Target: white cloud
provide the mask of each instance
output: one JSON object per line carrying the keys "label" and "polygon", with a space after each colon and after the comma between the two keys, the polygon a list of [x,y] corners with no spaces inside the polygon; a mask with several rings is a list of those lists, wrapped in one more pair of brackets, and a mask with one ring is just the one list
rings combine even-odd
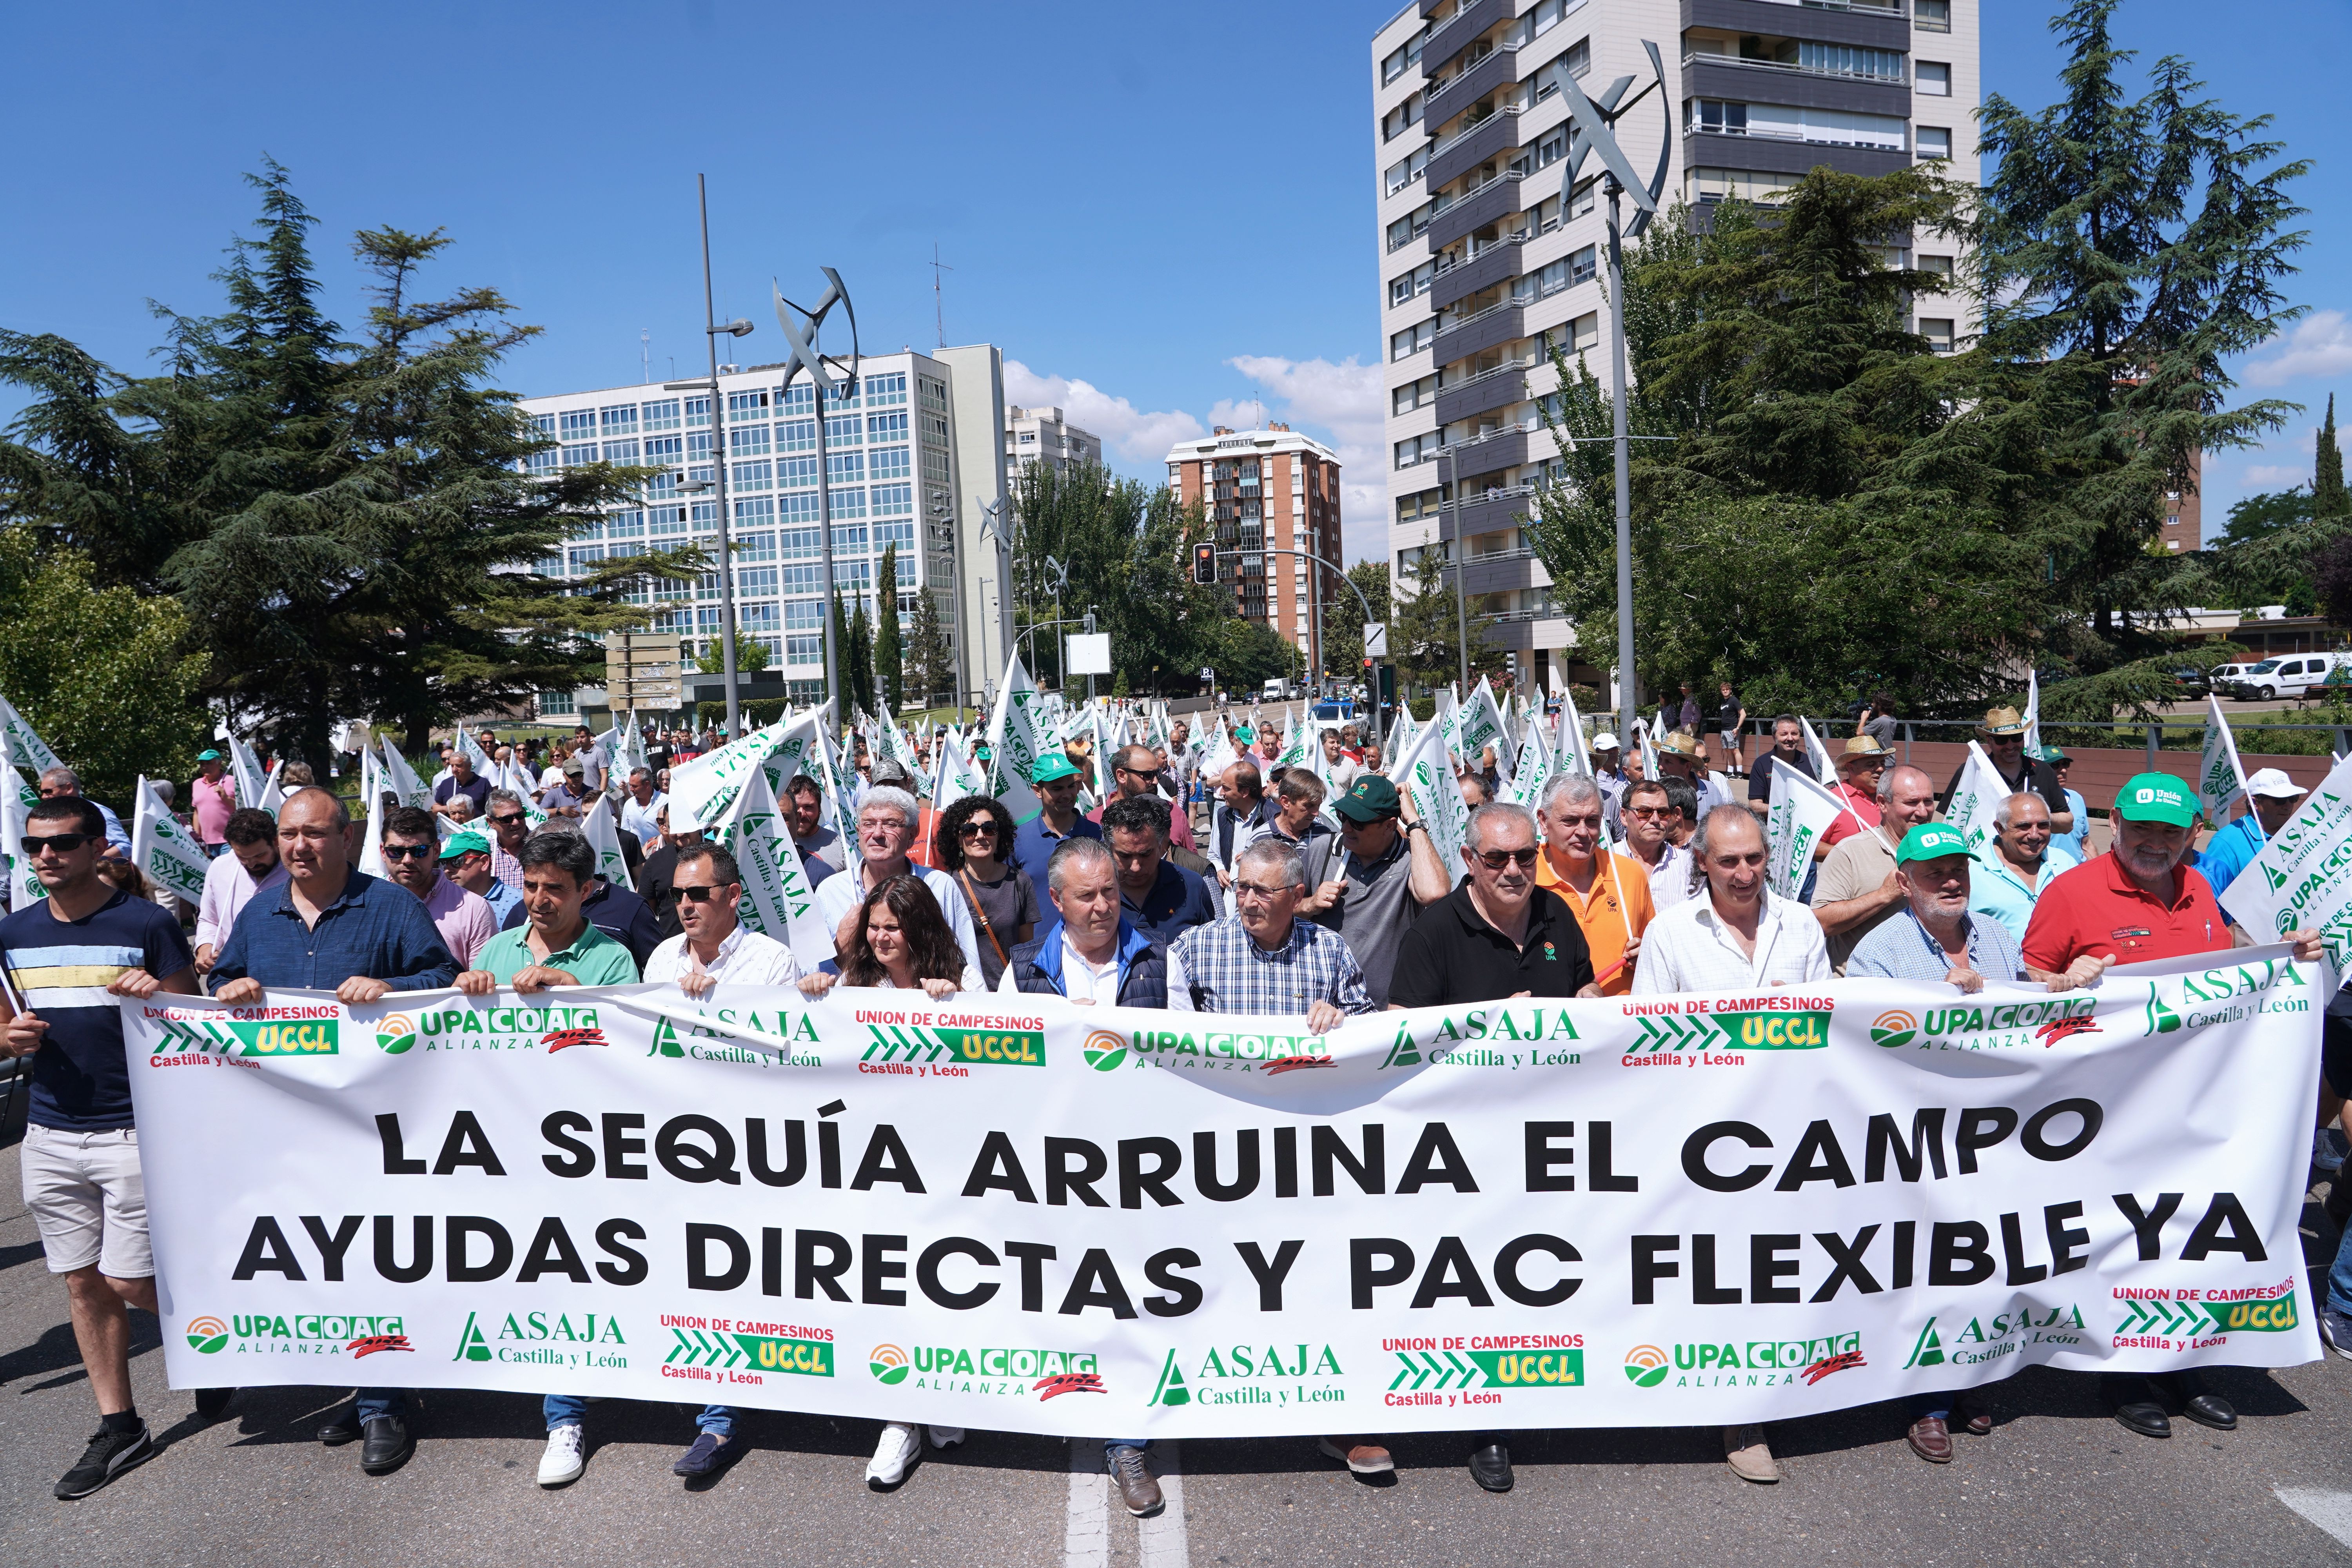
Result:
{"label": "white cloud", "polygon": [[1180,411],[1146,412],[1138,410],[1128,398],[1111,395],[1082,379],[1040,375],[1019,362],[1007,359],[1003,373],[1007,403],[1027,406],[1061,406],[1068,422],[1102,439],[1110,449],[1131,462],[1159,465],[1174,443],[1203,434],[1204,426],[1192,415]]}
{"label": "white cloud", "polygon": [[2255,465],[2244,469],[2243,479],[2248,486],[2264,489],[2286,489],[2308,481],[2310,475],[2303,468],[2272,465]]}
{"label": "white cloud", "polygon": [[2284,350],[2274,357],[2248,363],[2243,379],[2252,386],[2275,387],[2301,378],[2340,374],[2352,370],[2352,324],[2342,310],[2328,310],[2316,312],[2296,324]]}
{"label": "white cloud", "polygon": [[1341,461],[1343,548],[1349,558],[1385,558],[1387,500],[1381,366],[1360,364],[1354,356],[1336,364],[1324,359],[1298,362],[1275,356],[1242,355],[1227,362],[1281,402],[1284,421],[1327,437]]}

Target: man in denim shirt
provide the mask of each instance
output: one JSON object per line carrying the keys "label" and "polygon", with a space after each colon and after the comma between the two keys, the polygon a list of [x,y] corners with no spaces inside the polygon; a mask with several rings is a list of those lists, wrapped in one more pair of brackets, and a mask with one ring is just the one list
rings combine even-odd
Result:
{"label": "man in denim shirt", "polygon": [[[278,844],[289,881],[247,901],[211,971],[216,998],[232,1005],[258,1003],[267,989],[331,990],[345,1005],[373,1004],[392,992],[449,987],[458,969],[418,899],[404,888],[356,870],[351,864],[351,817],[339,798],[316,786],[298,790],[282,804],[278,819]],[[384,1474],[400,1467],[414,1449],[404,1421],[405,1394],[398,1390],[363,1389],[319,1430],[321,1443],[336,1447],[362,1437],[362,1464],[367,1474]]]}

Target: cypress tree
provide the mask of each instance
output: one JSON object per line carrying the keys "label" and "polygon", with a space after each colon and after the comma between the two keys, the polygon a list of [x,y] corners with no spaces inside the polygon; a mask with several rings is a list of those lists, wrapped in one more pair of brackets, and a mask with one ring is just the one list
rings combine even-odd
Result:
{"label": "cypress tree", "polygon": [[2352,498],[2348,498],[2345,487],[2342,455],[2337,439],[2334,410],[2334,396],[2329,395],[2324,422],[2318,433],[2311,510],[2314,518],[2326,518],[2352,513]]}
{"label": "cypress tree", "polygon": [[897,545],[887,546],[879,567],[877,629],[875,638],[874,663],[882,710],[895,716],[902,704],[905,681],[904,659],[899,618],[896,609]]}
{"label": "cypress tree", "polygon": [[844,656],[844,682],[854,706],[872,714],[876,710],[874,681],[874,641],[866,598],[859,596],[853,610]]}

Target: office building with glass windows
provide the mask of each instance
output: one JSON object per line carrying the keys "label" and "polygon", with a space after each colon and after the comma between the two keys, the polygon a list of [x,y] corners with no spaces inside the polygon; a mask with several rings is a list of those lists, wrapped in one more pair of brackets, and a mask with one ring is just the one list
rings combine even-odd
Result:
{"label": "office building with glass windows", "polygon": [[[1507,651],[1520,679],[1605,681],[1608,654],[1581,659],[1523,530],[1538,486],[1559,474],[1556,446],[1538,410],[1558,389],[1552,351],[1581,358],[1606,388],[1612,380],[1600,274],[1607,211],[1592,158],[1565,189],[1568,116],[1558,84],[1563,71],[1596,98],[1622,76],[1638,91],[1653,79],[1643,40],[1658,46],[1669,93],[1666,117],[1644,101],[1620,122],[1620,141],[1636,170],[1655,168],[1664,124],[1669,165],[1664,202],[1703,228],[1710,207],[1729,197],[1766,202],[1819,164],[1865,175],[1942,159],[1955,180],[1978,183],[1973,110],[1979,100],[1978,0],[1413,0],[1376,32],[1370,51],[1389,465],[1390,556],[1400,593],[1410,593],[1425,553],[1457,570],[1473,614],[1491,616],[1487,645]],[[1915,299],[1912,327],[1941,350],[1966,344],[1974,324],[1958,294]],[[1958,259],[1950,242],[1924,236],[1889,246],[1888,261],[1950,276]]]}
{"label": "office building with glass windows", "polygon": [[[1001,355],[987,346],[928,355],[908,352],[863,359],[857,377],[826,396],[822,413],[806,374],[783,386],[781,365],[722,367],[718,394],[637,385],[525,399],[521,406],[538,430],[559,443],[531,459],[537,471],[597,460],[660,469],[637,496],[582,530],[542,571],[579,579],[615,559],[693,543],[717,556],[719,472],[723,466],[739,647],[764,645],[770,668],[753,683],[804,702],[823,698],[824,608],[819,495],[830,498],[834,585],[847,612],[894,613],[909,635],[918,595],[929,593],[961,660],[965,690],[979,695],[996,674],[987,657],[1003,647],[1002,633],[974,624],[973,608],[1001,578],[994,540],[980,538],[981,508],[1003,493]],[[708,653],[722,630],[719,574],[711,571],[691,585],[643,580],[626,596],[652,612],[650,626],[635,639],[677,637],[683,665]],[[595,688],[544,700],[546,711],[610,710],[610,694]],[[896,546],[896,582],[877,582],[885,550]],[[826,473],[818,474],[817,419],[824,418]],[[957,376],[990,385],[958,389]]]}

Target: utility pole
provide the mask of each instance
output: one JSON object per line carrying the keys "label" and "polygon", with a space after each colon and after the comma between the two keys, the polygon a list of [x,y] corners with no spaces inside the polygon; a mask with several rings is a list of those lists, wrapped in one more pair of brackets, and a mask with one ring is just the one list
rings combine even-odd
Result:
{"label": "utility pole", "polygon": [[738,319],[720,327],[715,320],[708,227],[707,184],[704,174],[697,174],[706,300],[706,339],[709,353],[711,424],[720,599],[722,662],[728,737],[730,742],[740,736],[737,673],[738,668],[731,559],[726,486],[727,468],[723,423],[724,395],[719,381],[718,335],[744,336],[754,329],[749,320]]}

